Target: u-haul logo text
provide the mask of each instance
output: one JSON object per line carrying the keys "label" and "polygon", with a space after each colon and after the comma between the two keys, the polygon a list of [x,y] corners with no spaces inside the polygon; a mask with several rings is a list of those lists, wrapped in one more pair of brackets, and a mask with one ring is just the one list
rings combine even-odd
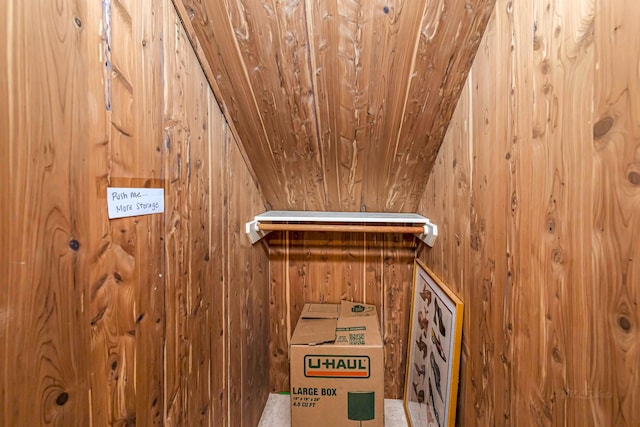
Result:
{"label": "u-haul logo text", "polygon": [[370,378],[370,358],[366,356],[330,355],[306,355],[304,358],[304,373],[305,377],[340,378]]}

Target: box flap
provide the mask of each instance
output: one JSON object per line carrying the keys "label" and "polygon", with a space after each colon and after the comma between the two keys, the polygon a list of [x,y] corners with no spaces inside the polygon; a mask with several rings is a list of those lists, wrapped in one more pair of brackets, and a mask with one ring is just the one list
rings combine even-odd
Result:
{"label": "box flap", "polygon": [[342,300],[340,306],[340,318],[357,317],[363,317],[376,316],[377,318],[377,313],[375,305],[372,305],[360,303],[356,303],[349,301]]}
{"label": "box flap", "polygon": [[335,340],[336,329],[339,312],[339,304],[329,304],[309,303],[304,306],[290,342],[293,345],[312,345],[336,341]]}
{"label": "box flap", "polygon": [[373,305],[343,301],[339,304],[305,304],[290,341],[290,345],[313,345],[327,343],[338,346],[382,346],[379,322],[375,305]]}
{"label": "box flap", "polygon": [[300,318],[303,319],[336,319],[339,317],[340,305],[336,304],[308,303],[307,302],[303,308]]}
{"label": "box flap", "polygon": [[315,318],[307,319],[301,318],[296,326],[294,333],[290,341],[290,345],[312,345],[335,341],[336,333],[337,319],[331,319]]}

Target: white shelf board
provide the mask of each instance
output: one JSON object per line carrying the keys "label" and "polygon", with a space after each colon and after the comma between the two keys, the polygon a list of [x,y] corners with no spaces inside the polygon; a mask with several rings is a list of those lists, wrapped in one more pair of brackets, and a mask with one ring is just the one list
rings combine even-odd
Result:
{"label": "white shelf board", "polygon": [[361,223],[401,223],[424,224],[429,223],[428,219],[418,214],[412,213],[395,213],[373,212],[334,212],[312,211],[268,211],[254,217],[254,220],[260,221],[281,222],[315,222],[313,223],[326,222]]}
{"label": "white shelf board", "polygon": [[359,212],[335,212],[313,211],[268,211],[255,216],[253,220],[246,223],[246,232],[252,244],[257,242],[269,233],[259,229],[259,225],[260,221],[273,223],[278,222],[289,223],[287,222],[302,223],[352,223],[377,224],[384,223],[420,225],[424,227],[424,232],[420,234],[414,234],[429,246],[433,246],[438,233],[437,226],[429,221],[429,219],[421,215],[414,213]]}

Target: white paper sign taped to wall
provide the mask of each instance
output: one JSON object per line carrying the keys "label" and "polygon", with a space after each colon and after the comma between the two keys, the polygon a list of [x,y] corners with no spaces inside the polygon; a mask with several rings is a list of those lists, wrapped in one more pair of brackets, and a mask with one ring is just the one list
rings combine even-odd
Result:
{"label": "white paper sign taped to wall", "polygon": [[162,213],[164,212],[164,188],[133,188],[107,187],[107,194],[108,216],[110,219]]}

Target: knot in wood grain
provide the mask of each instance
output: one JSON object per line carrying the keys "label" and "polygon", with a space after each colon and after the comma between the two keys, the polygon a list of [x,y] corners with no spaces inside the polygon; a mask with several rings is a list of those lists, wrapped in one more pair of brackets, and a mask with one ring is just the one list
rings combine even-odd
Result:
{"label": "knot in wood grain", "polygon": [[475,251],[479,251],[480,247],[481,239],[478,233],[472,233],[470,237],[470,247]]}
{"label": "knot in wood grain", "polygon": [[562,264],[564,260],[564,258],[563,251],[559,248],[555,248],[552,252],[552,259],[555,264]]}
{"label": "knot in wood grain", "polygon": [[76,251],[79,249],[80,245],[79,241],[74,239],[73,239],[69,241],[69,246],[72,250]]}
{"label": "knot in wood grain", "polygon": [[56,399],[56,403],[58,406],[62,406],[65,405],[68,400],[69,396],[67,392],[61,392]]}
{"label": "knot in wood grain", "polygon": [[192,6],[191,5],[185,5],[185,9],[188,17],[189,17],[190,21],[194,21],[193,20],[196,15],[196,13]]}
{"label": "knot in wood grain", "polygon": [[622,330],[623,329],[626,333],[630,332],[631,328],[631,323],[628,317],[624,316],[620,316],[618,319],[618,323]]}
{"label": "knot in wood grain", "polygon": [[548,217],[547,219],[547,223],[546,227],[547,231],[551,234],[554,234],[556,225],[555,220],[553,217]]}
{"label": "knot in wood grain", "polygon": [[593,137],[596,139],[602,138],[606,134],[608,133],[613,126],[614,122],[614,118],[607,116],[596,122],[593,128]]}
{"label": "knot in wood grain", "polygon": [[545,59],[542,63],[541,62],[540,69],[542,74],[545,75],[549,74],[550,70],[550,66],[548,60]]}

